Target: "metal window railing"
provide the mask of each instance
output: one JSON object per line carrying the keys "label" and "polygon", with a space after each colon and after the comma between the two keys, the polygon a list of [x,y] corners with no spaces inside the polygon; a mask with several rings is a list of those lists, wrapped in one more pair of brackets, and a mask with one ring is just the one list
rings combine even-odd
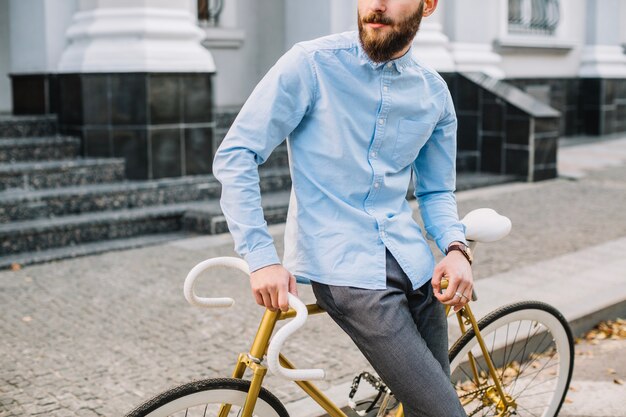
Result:
{"label": "metal window railing", "polygon": [[552,35],[555,33],[560,21],[560,7],[559,0],[509,0],[508,17],[508,24],[509,32],[517,34],[546,35]]}
{"label": "metal window railing", "polygon": [[218,26],[219,22],[219,18],[224,6],[224,0],[198,0],[198,21],[202,24],[209,26]]}

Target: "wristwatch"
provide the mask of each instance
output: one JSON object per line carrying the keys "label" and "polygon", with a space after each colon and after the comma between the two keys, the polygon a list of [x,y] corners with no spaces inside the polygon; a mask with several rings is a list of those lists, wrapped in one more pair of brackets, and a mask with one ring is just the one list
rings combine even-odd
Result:
{"label": "wristwatch", "polygon": [[473,263],[473,255],[471,251],[470,247],[460,242],[456,242],[452,244],[447,248],[446,255],[452,251],[456,250],[461,252],[465,257],[468,261],[470,265]]}

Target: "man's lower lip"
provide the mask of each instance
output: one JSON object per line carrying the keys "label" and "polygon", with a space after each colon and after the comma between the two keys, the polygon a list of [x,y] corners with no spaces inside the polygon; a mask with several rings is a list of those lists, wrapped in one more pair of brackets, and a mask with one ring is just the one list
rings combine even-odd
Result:
{"label": "man's lower lip", "polygon": [[386,24],[376,23],[368,23],[369,26],[373,28],[381,28],[387,26]]}

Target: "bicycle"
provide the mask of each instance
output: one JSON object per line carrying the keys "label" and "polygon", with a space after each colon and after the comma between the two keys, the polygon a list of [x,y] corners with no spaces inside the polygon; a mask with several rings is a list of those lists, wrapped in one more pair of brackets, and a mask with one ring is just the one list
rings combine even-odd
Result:
{"label": "bicycle", "polygon": [[[560,312],[550,305],[535,301],[524,301],[500,307],[477,322],[468,303],[456,315],[462,334],[450,349],[451,379],[468,416],[499,416],[523,415],[549,417],[557,415],[565,398],[573,371],[574,349],[572,333],[566,320]],[[129,413],[128,417],[196,416],[289,417],[287,411],[278,398],[261,385],[268,369],[274,374],[294,381],[332,417],[349,416],[320,391],[311,381],[325,378],[322,369],[298,369],[279,352],[287,337],[304,324],[308,315],[325,313],[317,304],[307,305],[289,293],[289,311],[285,312],[266,310],[264,314],[249,352],[240,353],[231,378],[214,378],[191,382],[168,390],[145,402]],[[362,373],[354,378],[349,398],[350,414],[369,417],[390,415],[404,417],[402,406],[379,378],[368,373]],[[503,238],[511,231],[511,221],[490,209],[479,209],[471,212],[462,220],[466,228],[466,235],[473,249],[478,242],[494,242]],[[193,305],[204,307],[229,307],[235,302],[229,298],[199,298],[194,291],[194,285],[201,272],[219,266],[227,266],[239,269],[248,274],[247,263],[239,258],[224,257],[206,260],[195,266],[187,276],[184,289],[186,299]],[[353,400],[361,380],[369,381],[378,393],[374,399],[358,403]],[[278,320],[293,319],[285,325],[270,339]],[[242,379],[247,367],[253,372],[251,380]],[[263,357],[267,358],[267,368],[263,363]],[[471,301],[478,300],[474,292]]]}

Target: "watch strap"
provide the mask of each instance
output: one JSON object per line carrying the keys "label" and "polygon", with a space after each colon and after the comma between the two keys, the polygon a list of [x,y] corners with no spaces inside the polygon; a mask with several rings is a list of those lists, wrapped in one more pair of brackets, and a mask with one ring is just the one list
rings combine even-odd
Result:
{"label": "watch strap", "polygon": [[448,254],[452,251],[457,251],[461,252],[471,265],[472,261],[465,245],[459,244],[453,244],[448,247],[446,254]]}

